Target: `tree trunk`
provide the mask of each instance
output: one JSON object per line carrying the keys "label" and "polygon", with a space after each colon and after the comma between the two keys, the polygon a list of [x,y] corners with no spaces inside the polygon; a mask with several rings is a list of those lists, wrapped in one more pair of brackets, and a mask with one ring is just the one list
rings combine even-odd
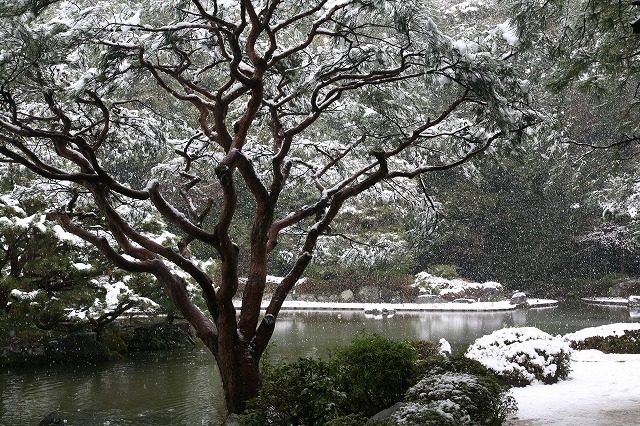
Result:
{"label": "tree trunk", "polygon": [[226,406],[229,413],[239,414],[243,412],[246,407],[246,402],[250,399],[257,395],[261,383],[260,379],[259,368],[260,360],[249,354],[242,354],[236,350],[229,354],[221,353],[216,358],[223,385]]}

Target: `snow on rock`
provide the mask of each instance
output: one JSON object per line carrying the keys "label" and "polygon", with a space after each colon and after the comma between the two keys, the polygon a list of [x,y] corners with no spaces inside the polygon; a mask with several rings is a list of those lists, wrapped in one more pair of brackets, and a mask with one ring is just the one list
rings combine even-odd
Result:
{"label": "snow on rock", "polygon": [[568,344],[562,338],[552,336],[534,327],[522,327],[520,328],[505,328],[478,339],[467,350],[466,356],[480,362],[500,376],[517,385],[524,385],[539,381],[545,383],[553,383],[560,379],[566,378],[571,350]]}
{"label": "snow on rock", "polygon": [[426,272],[416,274],[413,286],[417,287],[422,294],[430,294],[437,295],[447,300],[453,300],[463,298],[471,298],[483,301],[493,301],[502,299],[504,290],[500,283],[491,281],[483,283],[469,281],[461,279],[449,279],[432,275]]}
{"label": "snow on rock", "polygon": [[439,341],[440,353],[444,355],[449,355],[452,353],[452,349],[450,344],[445,338],[441,338]]}
{"label": "snow on rock", "polygon": [[525,293],[523,292],[515,292],[511,297],[510,302],[511,304],[516,305],[522,305],[527,303],[527,297]]}

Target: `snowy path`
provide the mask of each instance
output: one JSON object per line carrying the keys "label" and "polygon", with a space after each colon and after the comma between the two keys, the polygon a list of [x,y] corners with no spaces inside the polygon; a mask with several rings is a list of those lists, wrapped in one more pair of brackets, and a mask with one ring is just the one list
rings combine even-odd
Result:
{"label": "snowy path", "polygon": [[554,385],[537,385],[513,389],[512,393],[518,402],[519,412],[504,424],[513,426],[561,425],[566,426],[640,426],[640,355],[604,354],[598,351],[579,351],[572,354],[572,372],[569,379]]}

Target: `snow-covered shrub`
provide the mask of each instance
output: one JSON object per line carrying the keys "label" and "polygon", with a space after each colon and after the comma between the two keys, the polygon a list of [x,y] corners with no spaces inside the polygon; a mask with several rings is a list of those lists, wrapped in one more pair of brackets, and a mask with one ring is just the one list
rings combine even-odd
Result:
{"label": "snow-covered shrub", "polygon": [[558,337],[554,337],[534,327],[523,327],[521,328],[506,328],[495,331],[491,334],[477,339],[467,350],[466,356],[479,361],[497,374],[501,381],[516,386],[525,386],[535,381],[551,384],[567,377],[570,371],[570,347],[564,340]]}
{"label": "snow-covered shrub", "polygon": [[407,403],[402,405],[397,411],[393,413],[392,418],[400,425],[405,425],[446,426],[456,426],[471,425],[472,423],[470,418],[459,405],[452,401],[448,400],[438,400],[425,403]]}
{"label": "snow-covered shrub", "polygon": [[568,342],[572,349],[580,350],[593,349],[599,350],[606,353],[640,353],[640,323],[619,323],[587,328],[565,335],[564,339]]}
{"label": "snow-covered shrub", "polygon": [[410,389],[405,396],[406,403],[401,406],[391,417],[401,425],[449,425],[453,426],[464,425],[501,425],[507,414],[515,408],[515,401],[490,377],[458,372],[449,372],[444,374],[430,374],[426,376]]}
{"label": "snow-covered shrub", "polygon": [[398,424],[390,419],[375,419],[369,418],[359,413],[355,414],[351,414],[344,416],[338,417],[328,421],[324,426],[395,426]]}

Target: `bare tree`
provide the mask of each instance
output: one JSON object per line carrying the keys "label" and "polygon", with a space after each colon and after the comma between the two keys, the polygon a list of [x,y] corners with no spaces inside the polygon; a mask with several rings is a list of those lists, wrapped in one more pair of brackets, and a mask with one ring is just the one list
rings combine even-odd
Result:
{"label": "bare tree", "polygon": [[[230,1],[179,0],[166,2],[137,2],[140,11],[116,2],[56,2],[55,6],[5,10],[0,78],[0,153],[4,161],[16,163],[47,180],[66,182],[70,196],[48,212],[64,229],[95,245],[112,263],[126,270],[152,273],[216,359],[222,377],[228,411],[239,412],[259,388],[259,361],[270,339],[283,302],[310,262],[319,236],[327,233],[344,204],[383,181],[412,179],[430,172],[461,166],[475,157],[511,147],[537,118],[528,105],[528,82],[519,76],[506,28],[479,30],[476,40],[456,40],[444,35],[427,13],[427,6],[398,1],[343,0],[297,1]],[[304,231],[288,272],[262,311],[268,260],[283,233],[293,228]],[[238,313],[234,301],[239,289],[239,237],[235,225],[239,210],[251,211],[247,279]],[[183,235],[175,247],[161,244],[147,234],[136,215],[158,215]],[[213,248],[220,255],[220,285],[190,257],[188,247],[194,240]],[[197,284],[207,305],[203,313],[186,289],[186,279]],[[239,194],[251,194],[252,205],[239,205]],[[143,166],[150,155],[163,163]],[[215,172],[218,187],[209,181]]]}

